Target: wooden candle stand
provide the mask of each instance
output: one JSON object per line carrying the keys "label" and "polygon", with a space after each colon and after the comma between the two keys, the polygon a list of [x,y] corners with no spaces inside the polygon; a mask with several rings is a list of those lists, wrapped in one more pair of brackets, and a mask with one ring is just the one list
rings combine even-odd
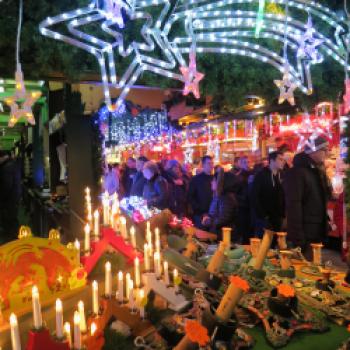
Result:
{"label": "wooden candle stand", "polygon": [[84,266],[89,275],[93,269],[96,265],[103,254],[108,250],[109,246],[113,248],[118,252],[123,254],[127,259],[127,263],[131,265],[138,256],[141,264],[143,261],[143,255],[133,248],[131,244],[126,243],[122,236],[116,234],[114,230],[108,227],[102,227],[101,231],[102,237],[101,239],[97,241],[91,242],[92,251],[90,255],[84,256],[81,257],[81,262]]}
{"label": "wooden candle stand", "polygon": [[32,330],[29,332],[28,339],[26,347],[26,350],[70,350],[70,347],[68,341],[64,339],[61,341],[53,337],[50,333],[48,329],[44,328],[37,331]]}
{"label": "wooden candle stand", "polygon": [[154,273],[143,273],[142,276],[143,282],[145,286],[145,294],[147,295],[151,289],[152,290],[159,295],[169,303],[169,308],[175,311],[179,311],[183,309],[190,303],[181,293],[177,293],[175,288],[170,286],[166,285],[163,280],[159,280]]}
{"label": "wooden candle stand", "polygon": [[[103,311],[100,316],[94,317],[88,317],[87,323],[90,329],[93,322],[97,325],[97,330],[103,331],[111,319],[114,318],[124,323],[130,327],[132,335],[136,337],[139,336],[146,337],[156,331],[155,327],[147,320],[140,317],[139,313],[132,313],[128,307],[123,304],[122,305],[114,298],[109,299],[105,298],[101,298],[101,304]],[[88,343],[88,336],[87,341]]]}

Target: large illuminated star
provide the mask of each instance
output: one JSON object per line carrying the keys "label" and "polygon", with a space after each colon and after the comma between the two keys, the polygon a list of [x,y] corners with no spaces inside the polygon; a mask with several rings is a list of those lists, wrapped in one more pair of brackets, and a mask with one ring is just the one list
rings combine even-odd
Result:
{"label": "large illuminated star", "polygon": [[21,118],[25,118],[30,125],[35,125],[35,121],[34,116],[32,110],[32,106],[34,105],[41,95],[41,92],[37,91],[33,92],[28,92],[26,91],[23,79],[23,74],[19,65],[15,75],[15,92],[13,96],[5,97],[4,101],[10,108],[10,118],[8,124],[9,127],[13,127]]}
{"label": "large illuminated star", "polygon": [[[161,37],[160,28],[171,7],[169,0],[149,0],[139,1],[139,5],[132,6],[131,3],[136,4],[136,1],[125,2],[121,0],[102,0],[100,1],[92,1],[89,6],[61,14],[47,19],[41,23],[39,27],[42,34],[78,47],[87,51],[96,57],[100,65],[105,98],[108,108],[113,111],[120,105],[132,86],[141,74],[146,70],[165,75],[181,80],[181,76],[168,71],[177,66],[170,51],[170,44]],[[134,39],[129,45],[125,45],[123,30],[125,26],[122,14],[122,8],[131,21],[141,19],[146,22],[142,27],[138,37],[142,36],[143,42],[139,42]],[[114,54],[118,53],[122,57],[133,55],[131,63],[123,73],[117,72]],[[121,93],[115,103],[112,103],[110,92],[110,85],[121,89]],[[94,36],[83,29],[93,24],[99,25],[102,33]],[[51,29],[56,24],[65,24],[69,34],[62,34]],[[150,56],[156,47],[162,51],[164,59],[155,59]],[[163,6],[158,16],[153,17],[150,11],[145,9],[156,6]],[[120,77],[119,82],[116,76]]]}
{"label": "large illuminated star", "polygon": [[183,76],[185,84],[183,92],[183,95],[188,95],[191,91],[197,99],[200,97],[199,86],[199,82],[204,78],[204,74],[197,71],[196,64],[196,56],[195,51],[191,49],[190,51],[189,58],[189,67],[182,66],[181,65],[180,70]]}
{"label": "large illuminated star", "polygon": [[280,94],[278,102],[280,104],[287,100],[291,105],[295,105],[294,92],[294,91],[297,87],[297,84],[290,80],[289,68],[285,67],[282,80],[274,80],[275,85],[280,89]]}

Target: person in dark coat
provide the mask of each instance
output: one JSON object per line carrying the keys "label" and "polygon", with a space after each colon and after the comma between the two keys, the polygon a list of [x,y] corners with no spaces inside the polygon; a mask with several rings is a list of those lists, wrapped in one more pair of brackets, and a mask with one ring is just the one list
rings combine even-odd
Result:
{"label": "person in dark coat", "polygon": [[136,163],[135,159],[130,157],[127,161],[126,165],[121,178],[121,182],[123,187],[123,192],[125,197],[129,197],[130,195],[131,188],[133,183],[133,179],[137,171],[136,168]]}
{"label": "person in dark coat", "polygon": [[173,213],[179,217],[183,217],[187,215],[187,200],[188,182],[185,176],[182,171],[180,163],[176,160],[168,160],[166,165],[167,173],[167,179],[169,187],[169,208]]}
{"label": "person in dark coat", "polygon": [[261,237],[265,228],[277,232],[281,231],[283,220],[285,214],[284,193],[281,180],[281,172],[284,166],[285,161],[281,152],[276,151],[269,154],[269,166],[264,168],[256,174],[253,182],[252,195],[252,205],[255,221],[255,233]]}
{"label": "person in dark coat", "polygon": [[324,163],[328,154],[328,141],[324,138],[320,136],[313,140],[309,140],[303,152],[296,155],[293,162],[293,168],[289,170],[284,181],[284,188],[286,197],[287,231],[288,235],[287,238],[296,246],[300,246],[303,252],[307,258],[311,258],[312,252],[310,245],[312,243],[321,243],[327,235],[328,228],[327,202],[331,197],[331,190],[324,167]]}
{"label": "person in dark coat", "polygon": [[161,210],[168,208],[168,185],[166,180],[160,175],[158,166],[154,161],[149,161],[145,163],[143,170],[143,174],[147,181],[144,187],[143,193],[143,197],[147,202],[148,207],[155,207]]}
{"label": "person in dark coat", "polygon": [[248,158],[244,156],[239,159],[239,170],[235,174],[237,178],[237,185],[235,191],[236,197],[238,204],[238,214],[236,226],[236,236],[241,243],[245,244],[249,244],[249,237],[251,236],[252,230],[251,210],[250,205],[250,191],[251,183],[253,178],[253,174],[249,166]]}
{"label": "person in dark coat", "polygon": [[209,231],[217,234],[220,241],[222,238],[222,227],[231,227],[233,230],[237,215],[237,210],[238,208],[236,198],[234,193],[236,184],[236,179],[235,175],[229,172],[224,172],[221,168],[215,175],[212,181],[212,189],[214,193],[213,199],[210,205],[209,212],[202,217],[202,225],[206,227]]}
{"label": "person in dark coat", "polygon": [[0,228],[2,231],[0,238],[0,244],[13,240],[17,238],[19,225],[17,215],[18,217],[18,207],[21,193],[20,174],[20,168],[16,161],[10,158],[9,154],[6,151],[0,150]]}
{"label": "person in dark coat", "polygon": [[136,163],[136,167],[137,171],[133,179],[133,183],[130,192],[130,196],[135,196],[142,197],[143,195],[143,191],[146,180],[144,176],[143,175],[143,169],[144,165],[148,160],[145,156],[141,156],[137,159]]}
{"label": "person in dark coat", "polygon": [[192,217],[194,222],[194,225],[199,228],[204,228],[202,224],[202,218],[203,214],[208,213],[211,202],[213,197],[213,193],[212,189],[211,184],[213,177],[212,172],[213,174],[214,165],[212,157],[208,156],[204,156],[202,159],[202,172],[191,179],[189,187],[188,196],[188,201],[192,211],[193,215]]}

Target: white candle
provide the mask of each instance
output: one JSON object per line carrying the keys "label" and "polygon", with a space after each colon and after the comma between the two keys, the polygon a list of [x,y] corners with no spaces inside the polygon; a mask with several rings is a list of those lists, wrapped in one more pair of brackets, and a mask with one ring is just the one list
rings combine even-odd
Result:
{"label": "white candle", "polygon": [[175,269],[173,271],[173,280],[176,293],[177,291],[178,293],[179,288],[178,283],[178,271],[179,270]]}
{"label": "white candle", "polygon": [[98,315],[99,311],[99,299],[98,288],[98,284],[96,280],[95,279],[92,283],[92,303],[93,313],[96,315]]}
{"label": "white candle", "polygon": [[170,283],[169,278],[168,263],[167,261],[164,261],[164,283],[167,285],[171,284]]}
{"label": "white candle", "polygon": [[39,297],[39,292],[37,286],[33,286],[32,291],[32,297],[33,313],[34,327],[35,329],[39,329],[42,328],[42,320],[41,307]]}
{"label": "white candle", "polygon": [[90,330],[90,334],[92,337],[95,333],[97,329],[97,326],[95,322],[93,322],[92,321]]}
{"label": "white candle", "polygon": [[112,294],[112,279],[111,264],[110,262],[106,262],[105,267],[105,296],[110,297]]}
{"label": "white candle", "polygon": [[150,225],[149,221],[147,221],[146,226],[147,226],[146,231],[146,239],[148,244],[151,245],[152,243],[152,234],[150,229]]}
{"label": "white candle", "polygon": [[125,217],[120,217],[120,226],[121,236],[125,239],[127,239],[127,234],[126,221]]}
{"label": "white candle", "polygon": [[129,306],[131,310],[133,310],[135,305],[134,295],[133,280],[130,280],[129,289]]}
{"label": "white candle", "polygon": [[134,270],[135,284],[136,288],[139,288],[140,286],[140,264],[139,259],[137,256],[134,260]]}
{"label": "white candle", "polygon": [[99,218],[99,212],[100,211],[96,210],[94,212],[94,236],[97,241],[100,235]]}
{"label": "white candle", "polygon": [[91,203],[88,203],[87,208],[88,213],[87,216],[88,221],[91,225],[92,221],[92,208]]}
{"label": "white candle", "polygon": [[130,273],[127,273],[126,276],[126,298],[129,302],[130,293],[129,295],[130,288],[130,284],[131,280]]}
{"label": "white candle", "polygon": [[56,334],[57,338],[62,338],[63,336],[63,312],[62,301],[59,299],[57,299],[56,302]]}
{"label": "white candle", "polygon": [[81,338],[80,321],[80,316],[78,311],[75,311],[74,314],[74,349],[81,349]]}
{"label": "white candle", "polygon": [[90,189],[91,188],[87,187],[85,189],[86,196],[89,197],[90,195]]}
{"label": "white candle", "polygon": [[155,272],[157,277],[160,277],[161,273],[159,266],[160,266],[160,257],[158,252],[154,252],[154,266]]}
{"label": "white candle", "polygon": [[90,225],[88,224],[86,224],[84,228],[85,237],[84,242],[84,251],[86,256],[90,255]]}
{"label": "white candle", "polygon": [[11,336],[11,338],[12,350],[21,350],[21,345],[19,333],[18,323],[16,315],[13,313],[11,313],[10,318]]}
{"label": "white candle", "polygon": [[116,226],[115,222],[116,220],[116,216],[115,218],[116,212],[116,210],[115,205],[112,205],[110,215],[110,226],[114,229]]}
{"label": "white candle", "polygon": [[140,316],[142,319],[145,318],[145,314],[144,299],[145,295],[144,294],[144,289],[140,289],[139,292],[139,304]]}
{"label": "white candle", "polygon": [[155,231],[155,249],[160,255],[160,237],[159,228],[156,228]]}
{"label": "white candle", "polygon": [[79,301],[78,304],[78,308],[80,319],[80,331],[84,333],[87,331],[87,328],[85,314],[84,304],[83,301]]}
{"label": "white candle", "polygon": [[135,247],[136,249],[136,239],[135,228],[132,226],[130,229],[130,237],[131,243],[134,249]]}
{"label": "white candle", "polygon": [[124,272],[120,271],[118,273],[118,299],[120,303],[123,303],[124,299],[124,294],[123,287],[124,289],[123,282],[123,273]]}
{"label": "white candle", "polygon": [[148,244],[146,242],[144,245],[144,261],[145,269],[146,271],[150,271],[150,260],[148,248]]}
{"label": "white candle", "polygon": [[109,221],[109,197],[108,192],[105,192],[103,195],[102,201],[103,207],[103,221],[104,225],[108,225]]}
{"label": "white candle", "polygon": [[152,258],[153,258],[153,247],[152,243],[148,243],[148,249],[149,257]]}
{"label": "white candle", "polygon": [[77,258],[79,265],[80,263],[80,243],[77,238],[74,243],[74,246],[77,251]]}
{"label": "white candle", "polygon": [[69,348],[71,348],[72,344],[71,331],[70,327],[70,323],[69,322],[65,322],[64,325],[64,333],[69,345]]}

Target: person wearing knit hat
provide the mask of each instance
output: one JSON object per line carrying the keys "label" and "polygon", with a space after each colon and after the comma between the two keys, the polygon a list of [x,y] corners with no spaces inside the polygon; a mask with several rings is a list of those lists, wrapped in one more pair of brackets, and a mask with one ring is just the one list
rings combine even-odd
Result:
{"label": "person wearing knit hat", "polygon": [[321,243],[327,235],[328,231],[328,226],[327,203],[331,196],[331,189],[325,172],[324,163],[328,155],[328,142],[326,138],[322,136],[310,137],[306,143],[303,151],[295,156],[293,162],[293,168],[288,171],[285,177],[283,186],[285,191],[288,240],[296,246],[300,246],[304,254],[307,258],[311,258],[312,254],[311,243]]}

